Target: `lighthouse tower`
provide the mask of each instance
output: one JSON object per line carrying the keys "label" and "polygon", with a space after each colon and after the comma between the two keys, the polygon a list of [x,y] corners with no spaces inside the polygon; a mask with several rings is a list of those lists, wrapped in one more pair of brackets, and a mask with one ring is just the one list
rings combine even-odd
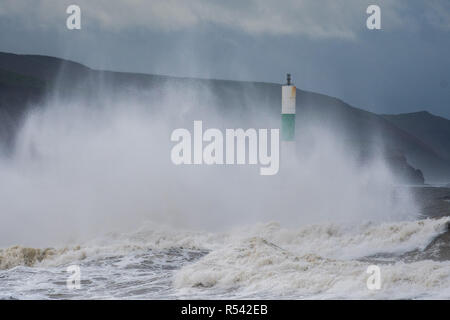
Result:
{"label": "lighthouse tower", "polygon": [[282,86],[282,97],[281,120],[281,138],[282,142],[281,149],[283,157],[292,157],[295,153],[295,128],[296,106],[296,88],[291,82],[291,75],[287,73],[287,83]]}

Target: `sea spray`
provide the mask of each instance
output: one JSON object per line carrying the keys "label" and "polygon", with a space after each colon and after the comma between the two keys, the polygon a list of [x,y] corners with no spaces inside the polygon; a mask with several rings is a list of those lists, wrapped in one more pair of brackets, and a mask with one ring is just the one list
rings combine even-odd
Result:
{"label": "sea spray", "polygon": [[[299,139],[298,160],[289,168],[283,168],[284,174],[271,177],[260,177],[253,165],[208,167],[174,166],[170,159],[170,134],[174,129],[188,125],[201,114],[204,122],[217,128],[240,127],[248,120],[241,113],[225,112],[215,105],[213,98],[198,97],[202,88],[180,87],[175,93],[165,94],[165,88],[155,91],[112,93],[104,87],[94,101],[87,102],[83,97],[53,97],[43,104],[30,110],[17,134],[14,152],[8,157],[0,157],[0,191],[3,196],[0,206],[0,247],[19,245],[34,247],[70,245],[109,231],[131,231],[145,221],[168,224],[173,226],[212,231],[223,230],[239,225],[249,225],[260,222],[278,221],[283,225],[303,225],[316,222],[389,221],[412,219],[418,215],[414,201],[407,189],[397,187],[392,174],[380,155],[361,165],[350,151],[348,142],[330,128],[313,126],[303,128],[297,133],[308,140]],[[265,112],[254,113],[247,126],[273,128],[280,124]],[[233,110],[240,108],[246,112],[256,112],[256,106],[237,106]]]}

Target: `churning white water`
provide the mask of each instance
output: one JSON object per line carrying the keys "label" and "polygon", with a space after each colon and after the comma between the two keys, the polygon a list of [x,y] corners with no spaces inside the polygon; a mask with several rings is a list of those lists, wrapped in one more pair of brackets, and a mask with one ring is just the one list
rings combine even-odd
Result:
{"label": "churning white water", "polygon": [[[356,228],[347,228],[334,224],[318,224],[295,228],[283,228],[277,223],[259,224],[249,228],[238,228],[230,232],[214,233],[185,231],[149,224],[132,233],[126,234],[112,234],[89,241],[79,246],[51,249],[46,252],[14,246],[0,252],[1,298],[153,298],[328,298],[450,298],[450,263],[446,261],[421,260],[405,262],[395,258],[385,262],[383,258],[377,259],[376,254],[391,254],[398,257],[405,252],[424,249],[436,237],[446,231],[450,218],[442,218],[438,220],[430,220],[360,225]],[[375,263],[381,267],[382,289],[375,291],[367,290],[367,267]],[[79,264],[82,272],[81,288],[77,290],[66,289],[67,265]],[[373,256],[369,261],[363,260],[367,256]]]}

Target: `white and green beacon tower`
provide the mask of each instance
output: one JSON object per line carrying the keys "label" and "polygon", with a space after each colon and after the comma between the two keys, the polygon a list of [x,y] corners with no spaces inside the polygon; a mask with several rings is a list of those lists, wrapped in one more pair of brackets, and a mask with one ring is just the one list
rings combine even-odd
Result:
{"label": "white and green beacon tower", "polygon": [[293,155],[295,148],[295,128],[296,106],[296,88],[291,82],[291,75],[287,73],[287,83],[282,86],[282,99],[281,122],[281,127],[282,153],[285,155]]}

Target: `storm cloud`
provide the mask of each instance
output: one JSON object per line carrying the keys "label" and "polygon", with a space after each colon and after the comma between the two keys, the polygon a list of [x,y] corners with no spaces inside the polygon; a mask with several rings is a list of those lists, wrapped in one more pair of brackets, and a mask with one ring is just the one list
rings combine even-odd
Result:
{"label": "storm cloud", "polygon": [[[298,87],[335,96],[358,107],[377,112],[394,113],[425,110],[450,118],[450,3],[445,0],[420,1],[416,0],[379,1],[353,0],[290,0],[278,1],[264,0],[228,1],[206,0],[132,0],[128,1],[110,0],[35,0],[31,6],[28,0],[3,0],[0,6],[0,51],[49,55],[75,60],[93,68],[194,77],[275,82],[283,82],[285,72],[291,72]],[[80,5],[82,12],[82,30],[72,31],[66,29],[66,8],[71,4]],[[381,7],[382,30],[367,30],[366,25],[368,4],[377,4]]]}

